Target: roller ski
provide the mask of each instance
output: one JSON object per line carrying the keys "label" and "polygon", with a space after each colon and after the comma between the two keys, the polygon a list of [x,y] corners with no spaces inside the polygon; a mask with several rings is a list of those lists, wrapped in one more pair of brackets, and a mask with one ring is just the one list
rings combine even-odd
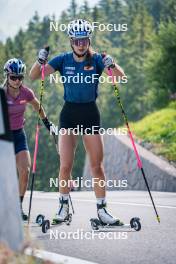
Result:
{"label": "roller ski", "polygon": [[21,207],[21,215],[22,219],[24,222],[29,220],[28,219],[27,213],[26,215]]}
{"label": "roller ski", "polygon": [[92,230],[97,231],[102,231],[106,229],[115,229],[118,231],[122,229],[129,229],[127,230],[135,229],[133,230],[138,231],[141,229],[141,225],[140,220],[138,217],[135,217],[130,220],[130,224],[125,224],[118,219],[115,218],[107,212],[106,208],[106,204],[100,204],[102,205],[97,204],[97,210],[98,218],[92,218],[90,219]]}
{"label": "roller ski", "polygon": [[22,200],[20,204],[21,215],[22,221],[26,222],[27,220],[28,222],[28,215],[25,213],[24,213],[22,205]]}
{"label": "roller ski", "polygon": [[[42,226],[42,231],[43,233],[47,233],[48,229],[57,225],[60,225],[64,223],[69,226],[72,220],[72,214],[70,213],[69,212],[69,200],[66,200],[60,199],[60,204],[58,213],[56,214],[51,223],[50,222],[48,219],[46,221],[44,217],[39,216],[37,220],[39,221],[40,220],[42,221],[41,228]],[[74,211],[72,203],[71,202],[72,208],[73,213],[74,213]]]}

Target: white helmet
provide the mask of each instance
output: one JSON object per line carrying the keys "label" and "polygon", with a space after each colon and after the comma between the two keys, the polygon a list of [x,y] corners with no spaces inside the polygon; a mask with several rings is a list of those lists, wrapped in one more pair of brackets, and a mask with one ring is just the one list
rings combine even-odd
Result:
{"label": "white helmet", "polygon": [[4,75],[6,75],[10,73],[17,75],[24,75],[26,72],[26,67],[22,60],[14,58],[12,59],[10,59],[5,63],[4,68]]}
{"label": "white helmet", "polygon": [[92,28],[91,24],[87,21],[83,19],[76,19],[78,20],[71,21],[68,25],[68,30],[67,32],[69,37],[72,38],[88,38],[86,37],[90,38],[92,33]]}

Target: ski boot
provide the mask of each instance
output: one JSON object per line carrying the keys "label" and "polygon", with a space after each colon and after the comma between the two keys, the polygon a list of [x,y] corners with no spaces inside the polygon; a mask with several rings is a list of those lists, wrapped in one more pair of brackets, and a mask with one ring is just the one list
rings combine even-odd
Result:
{"label": "ski boot", "polygon": [[72,214],[69,213],[69,201],[62,198],[63,199],[59,199],[60,203],[59,210],[58,212],[53,219],[52,225],[55,225],[65,222],[69,225],[72,219]]}
{"label": "ski boot", "polygon": [[120,219],[115,218],[107,212],[106,208],[106,204],[97,204],[97,210],[98,218],[92,218],[90,219],[91,225],[93,230],[99,230],[100,227],[105,228],[103,227],[111,228],[115,227],[124,226],[124,223],[119,220]]}
{"label": "ski boot", "polygon": [[46,220],[44,219],[42,223],[42,231],[43,233],[47,233],[48,230],[57,225],[59,225],[64,223],[69,226],[72,220],[72,215],[73,214],[69,213],[69,202],[70,201],[59,198],[60,203],[58,212],[52,220],[51,224],[50,225],[50,220],[46,219]]}
{"label": "ski boot", "polygon": [[100,220],[101,225],[116,226],[121,226],[125,224],[118,219],[109,214],[106,209],[106,204],[97,204],[97,211],[99,222]]}

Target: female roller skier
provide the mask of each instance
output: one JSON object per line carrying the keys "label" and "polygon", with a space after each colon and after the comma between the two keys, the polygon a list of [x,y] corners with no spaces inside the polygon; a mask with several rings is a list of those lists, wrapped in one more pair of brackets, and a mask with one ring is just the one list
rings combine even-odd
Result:
{"label": "female roller skier", "polygon": [[[84,132],[83,135],[83,142],[87,153],[89,157],[91,170],[94,178],[98,179],[94,186],[94,189],[97,200],[97,213],[100,220],[103,224],[118,225],[122,225],[122,222],[108,213],[106,207],[106,192],[105,187],[100,186],[99,182],[106,179],[105,178],[103,167],[103,145],[101,136],[98,131],[100,127],[100,114],[96,104],[98,84],[98,78],[91,80],[92,76],[100,77],[103,71],[108,75],[108,68],[111,67],[114,76],[124,76],[124,73],[120,66],[116,64],[111,56],[107,55],[102,58],[101,54],[95,53],[91,47],[91,42],[92,28],[90,23],[82,19],[78,19],[71,22],[68,26],[68,34],[70,41],[72,52],[65,52],[53,58],[47,64],[48,53],[44,48],[39,51],[38,59],[31,68],[30,77],[33,81],[41,76],[41,65],[46,63],[45,68],[45,74],[48,75],[57,71],[68,81],[64,81],[64,97],[65,103],[60,114],[60,129],[64,129],[68,131],[71,128],[82,127]],[[70,179],[76,146],[77,136],[72,133],[60,133],[59,138],[60,168],[59,181],[66,182]],[[59,208],[54,219],[54,222],[62,222],[68,218],[69,210],[69,201],[68,203],[70,187],[69,189],[68,183],[66,187],[59,186],[60,197],[59,200]],[[75,82],[73,77],[77,75],[84,77],[85,81]]]}
{"label": "female roller skier", "polygon": [[[19,189],[21,205],[21,212],[23,220],[27,220],[28,216],[23,212],[22,205],[23,199],[27,188],[30,170],[31,164],[31,160],[26,136],[24,126],[25,121],[24,116],[26,110],[26,106],[28,103],[32,105],[35,111],[39,112],[40,105],[38,100],[35,96],[32,90],[23,84],[23,81],[26,70],[26,67],[22,60],[14,58],[7,60],[4,66],[4,70],[5,80],[3,86],[4,90],[5,90],[8,107],[9,119],[10,123],[10,127],[14,141],[14,145],[16,158],[16,163],[19,179]],[[40,117],[49,131],[52,124],[48,120],[44,111],[41,106]]]}

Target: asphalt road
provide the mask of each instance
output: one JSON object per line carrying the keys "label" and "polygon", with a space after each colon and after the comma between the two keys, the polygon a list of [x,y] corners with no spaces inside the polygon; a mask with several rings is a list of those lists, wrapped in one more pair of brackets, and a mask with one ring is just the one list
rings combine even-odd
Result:
{"label": "asphalt road", "polygon": [[[162,222],[158,224],[147,192],[135,191],[117,191],[107,193],[108,203],[108,208],[111,213],[117,216],[127,224],[133,216],[138,216],[141,220],[142,228],[140,232],[124,230],[109,233],[107,232],[92,233],[89,219],[96,216],[96,210],[94,192],[72,192],[71,194],[75,210],[75,214],[73,216],[73,220],[70,226],[63,225],[52,228],[47,234],[43,234],[40,227],[35,226],[31,227],[32,237],[36,244],[48,251],[102,264],[142,264],[176,264],[176,193],[169,193],[153,192],[153,196]],[[38,214],[44,214],[50,221],[58,209],[58,193],[53,193],[35,192],[34,194],[31,217],[33,222]],[[28,209],[29,193],[27,193],[24,203],[24,209]]]}

